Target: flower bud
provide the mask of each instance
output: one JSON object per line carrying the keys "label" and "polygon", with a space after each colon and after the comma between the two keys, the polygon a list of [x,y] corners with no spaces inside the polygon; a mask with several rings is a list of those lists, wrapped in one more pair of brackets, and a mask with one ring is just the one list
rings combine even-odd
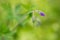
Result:
{"label": "flower bud", "polygon": [[42,16],[44,16],[46,15],[42,12],[40,12],[41,17]]}

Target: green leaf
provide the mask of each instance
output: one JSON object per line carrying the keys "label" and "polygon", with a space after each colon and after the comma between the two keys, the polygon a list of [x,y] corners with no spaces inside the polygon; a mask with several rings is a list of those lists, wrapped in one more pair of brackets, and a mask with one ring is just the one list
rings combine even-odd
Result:
{"label": "green leaf", "polygon": [[15,11],[17,14],[20,10],[20,6],[21,6],[19,3],[17,6],[16,4]]}

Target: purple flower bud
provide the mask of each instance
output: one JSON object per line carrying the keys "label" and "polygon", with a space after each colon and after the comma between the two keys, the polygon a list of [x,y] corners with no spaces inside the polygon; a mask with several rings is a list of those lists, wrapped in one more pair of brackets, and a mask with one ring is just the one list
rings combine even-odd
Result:
{"label": "purple flower bud", "polygon": [[44,16],[46,15],[42,12],[40,12],[41,17],[42,16]]}

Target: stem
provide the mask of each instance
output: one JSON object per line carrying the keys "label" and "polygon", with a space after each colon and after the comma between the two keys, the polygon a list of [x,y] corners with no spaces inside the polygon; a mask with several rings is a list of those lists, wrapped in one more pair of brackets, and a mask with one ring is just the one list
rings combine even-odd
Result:
{"label": "stem", "polygon": [[29,17],[28,14],[29,16],[30,12],[32,12],[32,11],[29,12],[28,11],[26,15],[25,13],[20,20],[22,20],[18,22],[12,30],[13,32],[16,28],[17,29],[18,24],[20,24],[24,21]]}
{"label": "stem", "polygon": [[4,38],[4,35],[2,35],[2,40],[6,40]]}
{"label": "stem", "polygon": [[26,12],[28,13],[22,16],[22,21],[19,21],[16,25],[12,30],[13,32],[16,28],[17,30],[17,25],[21,23],[27,19],[28,15],[32,12],[32,17],[33,25],[34,27],[34,21],[36,20],[35,16],[36,17],[34,14],[34,12],[39,12],[39,10],[33,10],[28,12]]}

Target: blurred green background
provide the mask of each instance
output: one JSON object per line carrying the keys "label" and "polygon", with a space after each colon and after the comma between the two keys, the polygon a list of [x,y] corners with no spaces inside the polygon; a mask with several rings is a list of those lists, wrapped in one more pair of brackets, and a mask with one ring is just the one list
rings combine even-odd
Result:
{"label": "blurred green background", "polygon": [[[60,0],[0,0],[0,40],[60,40]],[[39,26],[35,26],[37,24],[36,22],[34,26],[34,24],[32,21],[32,16],[28,14],[30,11],[35,10],[37,9],[43,11],[45,14],[45,16],[43,17],[39,15],[37,16],[39,20],[40,19],[41,20],[41,24]]]}

